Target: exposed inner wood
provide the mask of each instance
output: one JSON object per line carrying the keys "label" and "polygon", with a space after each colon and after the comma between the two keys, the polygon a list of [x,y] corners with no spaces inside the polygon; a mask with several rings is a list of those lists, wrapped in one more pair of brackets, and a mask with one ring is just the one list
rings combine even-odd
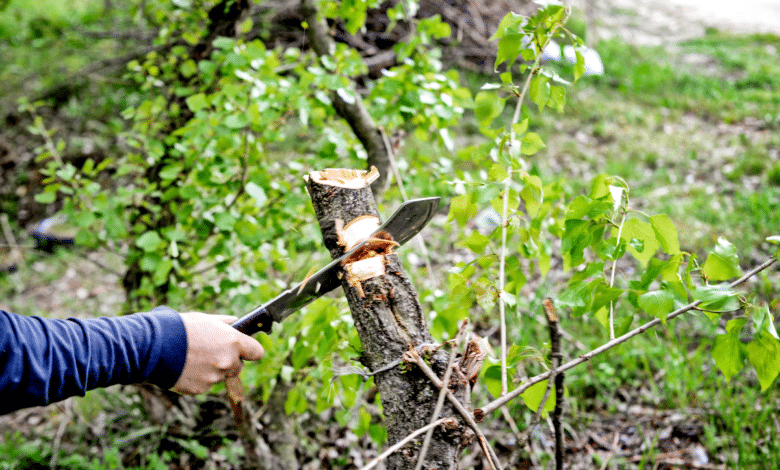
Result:
{"label": "exposed inner wood", "polygon": [[319,171],[314,171],[303,178],[308,182],[310,177],[312,181],[322,184],[349,189],[360,189],[369,185],[379,177],[379,172],[376,167],[372,166],[370,171],[349,169],[327,169]]}
{"label": "exposed inner wood", "polygon": [[343,222],[340,218],[335,221],[335,226],[338,236],[338,244],[344,246],[345,251],[348,251],[367,237],[372,233],[380,226],[380,222],[379,218],[373,215],[363,215],[354,219],[344,226]]}

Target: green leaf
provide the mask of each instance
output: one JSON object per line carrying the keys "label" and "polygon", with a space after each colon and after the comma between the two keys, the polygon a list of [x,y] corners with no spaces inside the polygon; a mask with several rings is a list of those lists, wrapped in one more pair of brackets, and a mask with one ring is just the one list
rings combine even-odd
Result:
{"label": "green leaf", "polygon": [[161,286],[167,282],[168,275],[172,269],[173,263],[171,259],[165,257],[158,265],[154,272],[152,277],[152,281],[155,286]]}
{"label": "green leaf", "polygon": [[534,77],[531,81],[529,91],[529,96],[534,103],[538,106],[540,112],[542,112],[550,97],[551,91],[550,89],[549,78],[540,74]]}
{"label": "green leaf", "polygon": [[257,205],[260,206],[264,205],[267,201],[267,197],[263,188],[251,181],[246,184],[245,189],[248,195],[257,201]]}
{"label": "green leaf", "polygon": [[502,19],[494,34],[489,40],[492,41],[502,38],[509,31],[513,30],[526,19],[526,17],[512,12],[508,12]]}
{"label": "green leaf", "polygon": [[247,126],[248,122],[248,117],[244,114],[234,114],[226,117],[223,122],[225,126],[231,129],[241,129]]}
{"label": "green leaf", "polygon": [[764,331],[768,333],[778,340],[780,337],[774,325],[774,318],[769,309],[769,306],[767,305],[759,312],[753,316],[755,325],[755,331]]}
{"label": "green leaf", "polygon": [[464,226],[477,214],[477,208],[476,204],[471,203],[470,196],[469,194],[464,194],[453,198],[450,205],[449,220],[455,219],[460,226]]}
{"label": "green leaf", "polygon": [[708,285],[697,287],[691,291],[691,295],[694,299],[703,302],[699,307],[703,309],[719,312],[724,312],[733,311],[739,309],[741,305],[739,299],[739,294],[731,288],[729,284],[724,283],[716,285]]}
{"label": "green leaf", "polygon": [[761,331],[757,335],[746,347],[749,361],[754,367],[758,376],[762,391],[764,391],[769,387],[780,372],[780,342],[766,331]]}
{"label": "green leaf", "polygon": [[[541,403],[547,388],[548,381],[545,380],[529,387],[526,391],[521,394],[523,400],[527,407],[535,412],[537,411]],[[553,387],[550,392],[550,395],[543,408],[543,416],[554,410],[556,398],[555,388]]]}
{"label": "green leaf", "polygon": [[489,171],[488,176],[491,181],[498,182],[502,182],[511,175],[505,170],[504,166],[498,163],[494,163]]}
{"label": "green leaf", "polygon": [[240,241],[245,245],[252,248],[255,248],[259,246],[265,241],[262,233],[258,229],[257,225],[247,220],[244,219],[236,221],[233,227]]}
{"label": "green leaf", "polygon": [[638,297],[638,304],[641,309],[659,319],[665,324],[666,322],[667,315],[672,312],[674,305],[674,295],[672,292],[665,290],[661,290],[657,291],[649,292]]}
{"label": "green leaf", "polygon": [[525,155],[532,155],[534,154],[546,146],[539,135],[537,133],[529,132],[521,137],[521,153]]}
{"label": "green leaf", "polygon": [[516,133],[519,137],[520,136],[526,132],[528,128],[529,124],[529,118],[524,119],[518,123],[513,123],[512,126],[512,131]]}
{"label": "green leaf", "polygon": [[598,285],[593,293],[593,299],[590,307],[593,312],[607,306],[611,302],[620,297],[625,290],[615,287],[610,287],[605,283],[602,282]]}
{"label": "green leaf", "polygon": [[532,175],[525,175],[523,179],[526,184],[520,193],[520,195],[525,203],[527,212],[531,217],[535,217],[538,213],[542,205],[543,199],[543,185],[541,180],[538,176]]}
{"label": "green leaf", "polygon": [[574,78],[576,82],[580,77],[584,74],[586,70],[584,60],[584,58],[579,50],[580,49],[575,49],[576,60],[576,64],[574,68]]}
{"label": "green leaf", "polygon": [[550,90],[550,96],[551,106],[555,107],[558,112],[563,112],[564,110],[566,99],[566,92],[564,88],[560,86],[552,86]]}
{"label": "green leaf", "polygon": [[173,164],[164,166],[160,171],[159,175],[161,179],[166,180],[172,180],[177,177],[183,168],[183,164]]}
{"label": "green leaf", "polygon": [[590,244],[592,239],[592,235],[588,230],[589,226],[589,222],[585,220],[566,220],[564,224],[564,230],[561,247],[564,260],[564,269],[567,270],[584,262],[584,251]]}
{"label": "green leaf", "polygon": [[732,332],[715,336],[711,352],[712,357],[728,382],[735,375],[744,367],[745,357],[745,349],[739,339],[739,331],[737,330]]}
{"label": "green leaf", "polygon": [[208,106],[209,105],[204,93],[198,93],[190,96],[185,100],[188,106],[192,112],[196,112]]}
{"label": "green leaf", "polygon": [[742,272],[739,266],[739,261],[736,250],[736,247],[724,238],[720,237],[714,250],[709,255],[701,270],[708,279],[716,281],[726,280],[740,276]]}
{"label": "green leaf", "polygon": [[460,243],[471,251],[476,254],[481,254],[489,242],[489,238],[486,236],[481,234],[475,230],[470,234],[471,235]]}
{"label": "green leaf", "polygon": [[678,234],[674,226],[668,216],[664,214],[661,214],[650,217],[650,223],[654,231],[656,238],[660,243],[663,251],[668,254],[673,255],[680,253],[679,240]]}
{"label": "green leaf", "polygon": [[501,99],[495,92],[481,91],[475,96],[475,105],[474,109],[475,115],[479,121],[491,121],[500,115],[504,108],[505,104],[505,100]]}
{"label": "green leaf", "polygon": [[[632,218],[625,222],[620,237],[629,243],[628,250],[642,265],[646,267],[650,259],[654,256],[660,245],[655,236],[655,232],[651,224],[647,223],[635,218]],[[632,244],[633,239],[639,241],[639,244]],[[640,252],[638,246],[642,248]]]}
{"label": "green leaf", "polygon": [[767,241],[771,242],[769,243],[780,244],[780,235],[775,235],[766,238],[766,242]]}
{"label": "green leaf", "polygon": [[524,35],[517,33],[511,33],[505,35],[499,40],[496,59],[494,67],[497,69],[499,65],[507,61],[509,65],[513,64],[523,48],[523,41]]}
{"label": "green leaf", "polygon": [[555,300],[555,304],[557,309],[570,308],[574,309],[587,307],[590,303],[591,299],[591,293],[589,283],[586,281],[579,281],[571,285],[559,296]]}
{"label": "green leaf", "polygon": [[156,250],[162,243],[162,239],[156,231],[147,231],[139,237],[136,240],[135,244],[140,248],[146,252],[151,252]]}
{"label": "green leaf", "polygon": [[53,203],[56,199],[56,193],[51,191],[39,193],[34,196],[34,200],[39,203],[44,204],[49,204]]}
{"label": "green leaf", "polygon": [[141,259],[139,263],[140,268],[147,272],[154,272],[157,268],[162,260],[162,258],[159,254],[155,253],[146,253]]}
{"label": "green leaf", "polygon": [[501,394],[501,365],[496,364],[485,367],[482,382],[486,387],[491,395],[498,398]]}
{"label": "green leaf", "polygon": [[186,61],[181,65],[180,70],[181,74],[186,78],[191,77],[197,73],[197,67],[194,61],[190,59]]}

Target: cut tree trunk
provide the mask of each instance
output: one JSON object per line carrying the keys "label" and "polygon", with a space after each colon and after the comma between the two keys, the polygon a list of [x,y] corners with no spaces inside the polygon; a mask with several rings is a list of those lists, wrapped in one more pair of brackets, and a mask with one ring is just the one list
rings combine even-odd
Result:
{"label": "cut tree trunk", "polygon": [[[376,239],[376,244],[362,254],[345,262],[342,283],[363,348],[360,361],[373,372],[400,360],[406,350],[433,343],[416,293],[387,240]],[[354,170],[326,170],[309,174],[306,181],[325,243],[333,258],[339,257],[349,248],[370,234],[379,225],[379,216],[366,172]],[[401,363],[374,376],[380,395],[390,444],[396,443],[430,422],[439,392],[416,367],[406,367]],[[428,469],[457,469],[459,456],[471,433],[463,424],[453,407],[447,402],[438,418],[454,416],[459,424],[451,429],[436,429],[422,468]],[[413,441],[387,459],[387,468],[395,470],[416,468],[421,441]],[[440,349],[430,355],[431,365],[439,376],[443,376],[449,355]],[[468,403],[464,385],[456,385],[453,391],[463,403]],[[360,224],[364,229],[353,230]]]}

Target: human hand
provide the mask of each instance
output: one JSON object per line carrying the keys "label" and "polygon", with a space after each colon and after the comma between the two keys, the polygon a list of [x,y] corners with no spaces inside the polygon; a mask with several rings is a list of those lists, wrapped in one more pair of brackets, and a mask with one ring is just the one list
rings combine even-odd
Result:
{"label": "human hand", "polygon": [[212,385],[223,381],[227,378],[238,376],[243,367],[243,360],[260,360],[263,355],[263,348],[255,339],[240,332],[229,326],[238,317],[222,315],[210,315],[196,312],[180,313],[186,329],[188,348],[184,368],[180,377],[171,390],[183,394],[199,394],[208,391]]}

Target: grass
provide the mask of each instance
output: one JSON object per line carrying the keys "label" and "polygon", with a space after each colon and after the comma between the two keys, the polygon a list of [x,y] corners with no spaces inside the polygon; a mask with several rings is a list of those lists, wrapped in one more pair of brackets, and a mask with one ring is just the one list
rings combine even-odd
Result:
{"label": "grass", "polygon": [[[769,248],[763,241],[766,237],[780,232],[780,185],[780,136],[780,62],[777,50],[780,38],[769,35],[740,37],[711,32],[706,37],[681,44],[673,53],[660,48],[627,46],[614,41],[605,42],[599,48],[607,70],[603,77],[588,78],[571,90],[571,101],[565,114],[544,116],[541,126],[545,131],[549,149],[536,156],[542,172],[552,167],[544,162],[558,161],[585,184],[593,174],[604,172],[621,176],[630,184],[632,195],[639,208],[655,213],[668,213],[685,234],[684,249],[700,253],[721,235],[740,242],[740,254],[746,256],[756,248],[765,252]],[[691,57],[705,66],[684,66],[685,60]]]}
{"label": "grass", "polygon": [[0,109],[4,114],[14,112],[17,98],[25,97],[33,101],[46,95],[56,101],[62,99],[60,106],[68,103],[70,96],[74,89],[89,87],[93,89],[100,85],[99,70],[91,75],[90,83],[83,78],[77,79],[76,74],[92,62],[117,56],[124,50],[121,41],[112,38],[92,37],[87,34],[88,30],[111,30],[120,26],[115,12],[104,12],[104,2],[97,0],[80,0],[69,2],[58,0],[45,0],[33,2],[22,0],[11,0],[4,10],[0,12],[0,80],[3,84],[3,95],[0,99]]}

